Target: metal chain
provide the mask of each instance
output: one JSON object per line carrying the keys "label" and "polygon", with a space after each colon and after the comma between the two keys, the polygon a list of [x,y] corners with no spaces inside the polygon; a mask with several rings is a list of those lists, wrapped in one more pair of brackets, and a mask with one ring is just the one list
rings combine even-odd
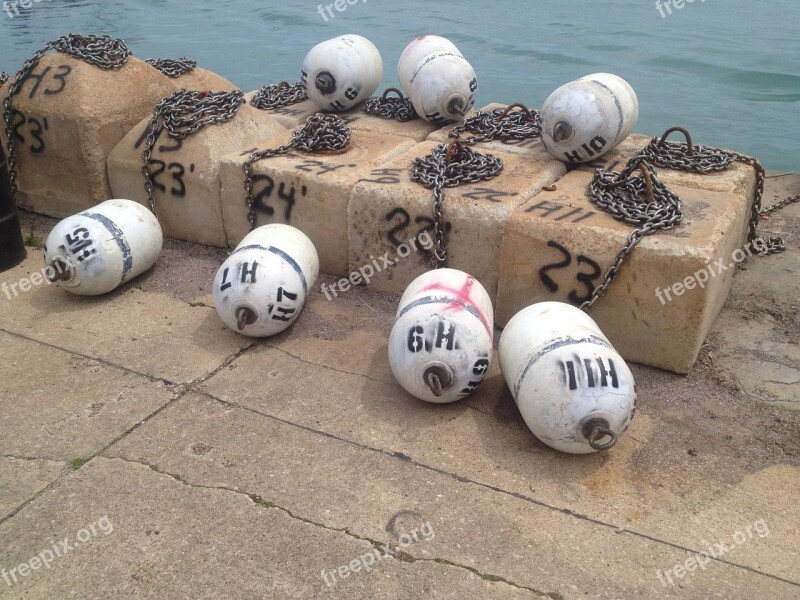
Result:
{"label": "metal chain", "polygon": [[50,42],[33,54],[16,74],[3,103],[3,116],[7,146],[7,157],[11,197],[13,202],[16,197],[18,171],[15,144],[12,128],[13,97],[19,93],[24,83],[42,58],[51,50],[68,55],[103,69],[119,69],[127,63],[130,53],[124,41],[106,36],[68,34]]}
{"label": "metal chain", "polygon": [[[656,231],[668,230],[680,223],[683,217],[681,199],[658,180],[657,172],[644,156],[639,155],[630,160],[624,170],[619,173],[602,169],[597,170],[589,186],[589,200],[611,214],[616,219],[636,226],[615,258],[613,266],[606,272],[603,282],[593,290],[591,298],[582,304],[581,309],[587,311],[599,300],[603,297],[616,277],[625,259],[645,236]],[[633,176],[634,171],[641,171],[641,176]]]}
{"label": "metal chain", "polygon": [[203,92],[181,89],[159,101],[155,106],[146,139],[145,149],[142,153],[143,165],[142,170],[145,180],[144,188],[147,194],[150,210],[157,215],[153,179],[150,169],[152,154],[158,135],[163,128],[172,138],[183,139],[202,128],[209,125],[225,123],[233,117],[244,102],[244,92],[237,90],[229,92]]}
{"label": "metal chain", "polygon": [[445,244],[445,232],[442,208],[444,200],[444,188],[490,180],[500,174],[504,166],[503,160],[489,154],[482,154],[474,151],[455,138],[450,143],[438,145],[429,155],[415,159],[412,169],[411,179],[434,191],[434,204],[433,209],[436,246],[435,254],[438,263],[437,268],[445,266],[447,255]]}
{"label": "metal chain", "polygon": [[285,81],[279,82],[281,83],[262,86],[250,101],[251,105],[258,109],[265,110],[270,110],[295,104],[303,101],[308,98],[305,85],[301,82],[290,84]]}
{"label": "metal chain", "polygon": [[163,58],[159,59],[148,59],[144,61],[152,66],[168,77],[173,78],[177,78],[194,70],[197,66],[197,62],[187,57],[182,57],[178,59]]}
{"label": "metal chain", "polygon": [[[410,99],[404,97],[402,91],[396,88],[388,88],[382,96],[368,99],[365,104],[364,113],[381,117],[385,119],[391,119],[401,122],[407,122],[419,118],[419,117]],[[398,97],[389,97],[389,93],[395,93]]]}
{"label": "metal chain", "polygon": [[5,71],[0,71],[0,85],[2,85],[6,83],[7,80],[8,82],[9,77],[8,73],[4,72]]}
{"label": "metal chain", "polygon": [[[766,176],[765,170],[758,160],[750,156],[727,150],[705,147],[701,145],[693,145],[691,136],[687,130],[681,127],[674,127],[667,130],[661,138],[653,138],[642,153],[657,166],[695,173],[707,173],[724,171],[737,161],[752,167],[756,170],[756,188],[752,205],[749,226],[748,241],[753,242],[757,236],[757,229],[761,217],[774,212],[794,202],[800,201],[800,196],[793,196],[761,211],[762,198],[764,191]],[[785,240],[778,237],[770,237],[765,240],[766,244],[764,255],[785,251]],[[680,131],[686,138],[686,143],[667,142],[668,135]]]}
{"label": "metal chain", "polygon": [[293,149],[311,153],[325,152],[336,153],[345,150],[350,142],[351,130],[341,118],[335,115],[319,113],[308,117],[305,125],[293,132],[291,140],[286,144],[274,148],[261,150],[253,152],[243,166],[248,216],[251,231],[256,228],[257,220],[253,190],[253,165],[258,161],[286,153]]}
{"label": "metal chain", "polygon": [[[541,123],[538,111],[528,109],[523,103],[510,104],[506,109],[498,108],[484,113],[480,111],[474,116],[466,119],[462,125],[453,129],[449,135],[463,143],[472,144],[485,142],[497,139],[503,141],[532,139],[541,137]],[[471,138],[463,138],[464,133],[472,134]],[[516,107],[520,111],[512,112]]]}

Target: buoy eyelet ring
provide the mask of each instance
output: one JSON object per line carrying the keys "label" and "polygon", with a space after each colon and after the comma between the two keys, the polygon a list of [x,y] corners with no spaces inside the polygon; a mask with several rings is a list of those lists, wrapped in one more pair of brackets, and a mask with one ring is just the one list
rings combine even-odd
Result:
{"label": "buoy eyelet ring", "polygon": [[[615,446],[618,441],[618,436],[614,431],[610,429],[608,422],[603,419],[593,419],[584,424],[583,429],[583,434],[592,448],[597,451],[602,451],[607,450]],[[600,440],[607,437],[610,438],[606,443],[600,443]]]}
{"label": "buoy eyelet ring", "polygon": [[666,140],[673,132],[680,132],[685,136],[687,143],[688,150],[688,154],[690,157],[694,156],[694,148],[691,136],[687,129],[677,126],[669,129],[665,132],[658,143],[658,147],[662,147],[666,144]]}

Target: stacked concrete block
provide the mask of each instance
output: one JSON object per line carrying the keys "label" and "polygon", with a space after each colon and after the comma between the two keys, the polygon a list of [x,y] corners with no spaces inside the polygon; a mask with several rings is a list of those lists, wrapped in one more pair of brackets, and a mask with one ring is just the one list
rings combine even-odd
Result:
{"label": "stacked concrete block", "polygon": [[[130,130],[150,112],[157,101],[174,90],[174,84],[165,76],[144,62],[132,57],[119,69],[105,70],[63,54],[51,54],[43,57],[13,99],[13,115],[12,126],[19,170],[17,203],[22,208],[57,217],[68,216],[108,199],[112,194],[106,171],[106,161],[110,152]],[[10,82],[3,87],[2,98],[8,93]]]}
{"label": "stacked concrete block", "polygon": [[[730,172],[726,190],[716,189],[724,179],[695,179],[692,186],[670,184],[670,189],[683,200],[684,220],[672,230],[647,235],[632,252],[605,296],[589,312],[625,359],[685,374],[694,363],[713,322],[728,295],[736,262],[758,249],[745,247],[752,194],[748,186],[743,190],[731,183],[739,176]],[[537,301],[560,301],[578,305],[589,299],[595,286],[601,284],[632,229],[590,202],[587,191],[593,173],[582,167],[564,176],[551,191],[543,192],[515,211],[507,225],[503,242],[497,310],[498,324],[505,325],[516,312]],[[709,183],[704,190],[699,183]]]}
{"label": "stacked concrete block", "polygon": [[[401,156],[385,163],[370,173],[354,188],[350,203],[350,268],[356,270],[382,257],[380,272],[376,274],[371,284],[376,290],[399,294],[419,275],[436,266],[434,254],[423,242],[433,239],[433,191],[411,180],[411,168],[415,159],[429,154],[438,145],[434,142],[422,142]],[[501,241],[507,221],[517,208],[555,182],[567,171],[564,164],[551,158],[535,161],[517,154],[491,153],[505,161],[503,171],[493,180],[446,189],[443,212],[447,236],[448,266],[468,272],[480,281],[494,300],[497,291]],[[404,257],[410,240],[416,242],[417,249]]]}
{"label": "stacked concrete block", "polygon": [[[165,129],[159,133],[152,155],[151,166],[157,211],[165,236],[192,242],[224,247],[229,244],[223,225],[223,217],[220,172],[222,157],[234,151],[244,151],[255,146],[260,141],[285,132],[286,128],[264,112],[243,104],[232,119],[222,124],[209,125],[181,140],[170,137]],[[134,200],[144,204],[148,202],[144,184],[142,152],[145,148],[151,117],[147,117],[139,122],[114,149],[108,159],[108,172],[114,196]]]}
{"label": "stacked concrete block", "polygon": [[[320,267],[323,272],[340,275],[348,275],[348,207],[352,190],[362,179],[371,179],[384,163],[413,147],[414,141],[408,138],[375,133],[362,130],[353,130],[348,148],[344,152],[307,154],[299,151],[255,162],[253,169],[253,194],[258,226],[273,223],[285,223],[298,228],[311,238],[320,256]],[[288,132],[271,139],[262,139],[246,152],[233,153],[223,158],[220,170],[222,183],[224,224],[229,243],[233,245],[239,242],[249,230],[243,166],[254,149],[274,148],[288,142],[291,136]]]}

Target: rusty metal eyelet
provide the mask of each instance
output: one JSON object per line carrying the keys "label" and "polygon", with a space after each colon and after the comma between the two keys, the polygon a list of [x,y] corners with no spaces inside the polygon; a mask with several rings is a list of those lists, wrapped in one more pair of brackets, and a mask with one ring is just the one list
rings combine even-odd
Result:
{"label": "rusty metal eyelet", "polygon": [[659,143],[658,142],[658,147],[662,147],[666,144],[666,140],[673,132],[680,132],[685,136],[687,143],[688,150],[688,154],[690,157],[694,156],[694,148],[691,136],[687,129],[677,126],[669,129],[664,133]]}

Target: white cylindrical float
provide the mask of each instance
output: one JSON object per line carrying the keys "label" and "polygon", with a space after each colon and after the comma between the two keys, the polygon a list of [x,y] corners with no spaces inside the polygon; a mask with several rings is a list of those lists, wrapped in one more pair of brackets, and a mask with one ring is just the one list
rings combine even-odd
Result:
{"label": "white cylindrical float", "polygon": [[560,451],[575,454],[590,453],[611,448],[629,425],[635,413],[636,399],[635,383],[631,371],[591,317],[571,305],[555,302],[544,302],[530,306],[513,317],[504,330],[499,343],[500,366],[526,424],[542,442]]}
{"label": "white cylindrical float", "polygon": [[143,273],[153,266],[161,252],[163,241],[162,230],[155,216],[144,206],[136,202],[123,199],[112,199],[64,220],[57,224],[48,236],[44,249],[44,256],[48,269],[48,279],[62,288],[75,294],[91,296],[105,294]]}
{"label": "white cylindrical float", "polygon": [[637,123],[639,111],[638,99],[632,87],[623,78],[607,73],[596,73],[561,86],[547,98],[540,112],[542,127],[542,141],[549,152],[558,159],[570,163],[582,163],[594,160],[613,149],[628,137]]}
{"label": "white cylindrical float", "polygon": [[416,111],[424,120],[437,124],[443,124],[461,119],[474,107],[478,86],[478,82],[474,69],[450,40],[436,36],[423,36],[410,43],[404,51],[398,65],[398,75],[401,83],[408,94]]}
{"label": "white cylindrical float", "polygon": [[488,372],[492,356],[494,324],[491,299],[482,285],[474,278],[466,273],[452,269],[440,269],[423,274],[410,284],[401,299],[395,323],[389,339],[389,361],[393,374],[403,388],[418,399],[433,403],[449,403],[462,399],[476,389],[484,380]]}
{"label": "white cylindrical float", "polygon": [[284,331],[297,319],[305,303],[309,290],[315,283],[319,273],[319,257],[311,240],[300,230],[284,224],[272,224],[257,228],[245,237],[217,272],[214,283],[214,300],[218,315],[229,328],[251,337],[268,337]]}
{"label": "white cylindrical float", "polygon": [[348,34],[321,43],[312,48],[303,61],[301,81],[305,85],[309,99],[322,110],[339,112],[347,110],[370,98],[379,87],[383,74],[383,62],[378,49],[367,39],[361,36]]}

